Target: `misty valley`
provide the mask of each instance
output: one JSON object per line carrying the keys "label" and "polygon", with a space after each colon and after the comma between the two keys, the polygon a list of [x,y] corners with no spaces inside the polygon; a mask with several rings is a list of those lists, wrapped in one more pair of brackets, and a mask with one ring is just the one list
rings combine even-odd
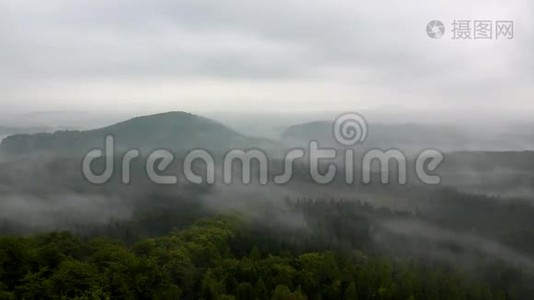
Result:
{"label": "misty valley", "polygon": [[[377,123],[369,124],[369,138],[357,145],[342,145],[332,137],[332,121],[316,121],[290,125],[279,131],[278,136],[244,133],[219,121],[184,112],[171,112],[138,117],[96,129],[17,133],[4,138],[0,147],[0,293],[1,299],[528,299],[534,292],[534,152],[518,150],[473,151],[460,146],[462,137],[451,138],[446,130],[414,125]],[[407,165],[414,164],[421,149],[439,149],[444,144],[448,144],[439,165],[426,170],[428,175],[439,176],[440,183],[426,184],[408,167],[405,184],[398,181],[402,161],[377,159],[365,167],[357,159],[348,167],[344,155],[349,148],[359,158],[369,149],[397,149],[405,155]],[[324,175],[335,165],[335,174],[329,182],[319,184],[310,170],[310,153],[287,162],[287,152],[304,147],[315,140],[321,148],[334,150],[340,157],[318,160],[316,173]],[[263,182],[261,159],[253,158],[247,163],[238,156],[229,172],[224,170],[224,157],[234,149],[261,149],[268,159],[266,166],[267,180]],[[182,172],[184,160],[193,149],[201,149],[212,156],[215,166],[210,169],[205,158],[190,161],[189,170],[201,181],[193,182]],[[89,165],[94,175],[109,173],[109,178],[97,183],[88,181],[82,169],[84,155],[94,149],[101,149]],[[369,171],[370,180],[362,184],[360,171],[354,174],[355,184],[346,184],[346,168]],[[128,160],[128,181],[124,180],[124,158],[133,148],[138,152]],[[293,172],[291,178],[279,185],[274,178],[288,171],[288,164]],[[166,161],[166,155],[150,158],[151,153],[163,150],[170,152],[172,160]],[[152,179],[175,175],[176,182],[157,182]],[[106,136],[114,136],[113,149],[104,147]],[[386,184],[381,181],[384,163],[389,165]],[[241,181],[245,172],[250,175],[250,182]],[[147,161],[151,161],[152,176],[147,170]],[[225,173],[231,175],[232,181],[224,181]]]}
{"label": "misty valley", "polygon": [[237,1],[233,0],[0,0],[0,300],[179,300],[525,300],[534,298],[534,1],[312,0]]}

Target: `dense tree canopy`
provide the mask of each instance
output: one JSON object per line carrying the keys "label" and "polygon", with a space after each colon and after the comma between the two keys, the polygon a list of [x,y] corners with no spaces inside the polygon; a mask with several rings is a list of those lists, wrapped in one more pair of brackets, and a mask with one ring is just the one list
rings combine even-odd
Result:
{"label": "dense tree canopy", "polygon": [[260,239],[245,222],[236,217],[219,216],[198,221],[192,225],[164,236],[144,239],[132,245],[126,245],[123,241],[106,238],[82,238],[65,232],[44,234],[27,237],[14,237],[8,236],[0,238],[0,298],[5,299],[246,299],[504,299],[510,296],[483,283],[465,277],[461,274],[446,268],[434,268],[408,261],[399,261],[376,255],[366,255],[361,252],[325,251],[299,251],[295,250],[267,251],[262,243],[254,243]]}

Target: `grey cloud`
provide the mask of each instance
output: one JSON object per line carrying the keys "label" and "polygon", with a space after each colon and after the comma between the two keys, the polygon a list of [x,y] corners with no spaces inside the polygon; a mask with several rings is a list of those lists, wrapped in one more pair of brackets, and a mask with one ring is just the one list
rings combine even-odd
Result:
{"label": "grey cloud", "polygon": [[[13,95],[35,82],[64,78],[84,80],[108,78],[144,78],[148,80],[162,78],[216,78],[226,80],[299,80],[323,82],[330,81],[365,90],[369,94],[386,92],[381,101],[395,105],[411,101],[414,108],[423,104],[437,108],[441,105],[459,105],[469,101],[473,103],[488,103],[495,106],[504,105],[506,97],[512,97],[519,103],[525,100],[533,81],[533,65],[530,56],[534,34],[524,13],[533,7],[527,0],[516,0],[505,8],[495,2],[476,1],[469,5],[462,5],[463,11],[456,9],[455,3],[440,3],[433,5],[417,0],[400,4],[394,1],[363,3],[342,0],[334,1],[208,1],[86,1],[76,2],[57,0],[45,3],[29,0],[4,5],[0,39],[5,46],[0,50],[1,76]],[[474,18],[490,16],[516,18],[517,39],[510,41],[454,41],[447,39],[437,41],[429,39],[424,31],[427,22],[433,18],[443,19],[446,23],[466,15]],[[352,102],[343,99],[348,107]]]}

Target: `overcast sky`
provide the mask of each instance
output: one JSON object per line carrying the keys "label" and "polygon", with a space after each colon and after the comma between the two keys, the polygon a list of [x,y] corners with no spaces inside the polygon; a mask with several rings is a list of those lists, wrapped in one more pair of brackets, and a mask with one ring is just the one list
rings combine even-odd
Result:
{"label": "overcast sky", "polygon": [[[426,111],[497,113],[532,115],[534,109],[534,2],[530,0],[474,1],[455,0],[439,1],[417,0],[402,1],[306,0],[233,1],[227,0],[170,0],[132,1],[110,0],[0,0],[0,99],[3,112],[84,111],[109,112],[117,111],[152,112],[173,110],[198,111],[307,111],[372,110],[421,112]],[[453,40],[451,29],[453,20],[514,20],[514,39],[470,40]],[[427,23],[434,19],[442,20],[446,28],[445,37],[431,40],[425,33]]]}

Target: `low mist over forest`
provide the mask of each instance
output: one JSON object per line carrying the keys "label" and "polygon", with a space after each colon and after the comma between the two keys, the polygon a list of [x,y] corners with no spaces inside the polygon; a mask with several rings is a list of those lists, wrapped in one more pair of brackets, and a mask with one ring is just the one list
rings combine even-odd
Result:
{"label": "low mist over forest", "polygon": [[[5,297],[47,298],[59,294],[83,297],[129,297],[142,298],[151,293],[188,298],[219,298],[226,294],[241,298],[287,297],[366,298],[432,298],[523,299],[534,291],[534,201],[532,197],[534,153],[526,151],[469,151],[463,148],[468,135],[458,129],[406,124],[368,124],[369,138],[363,143],[347,147],[338,143],[332,132],[335,120],[323,120],[292,125],[279,131],[278,136],[245,134],[218,121],[185,112],[170,112],[134,118],[100,128],[11,135],[2,141],[0,177],[2,249],[5,263],[1,275]],[[446,144],[451,148],[432,174],[441,176],[440,184],[424,184],[409,167],[407,183],[398,183],[398,162],[390,162],[389,183],[382,183],[378,161],[372,166],[370,182],[362,183],[362,157],[368,150],[397,148],[404,151],[408,167],[413,165],[417,152]],[[287,168],[287,153],[294,149],[306,149],[313,140],[322,148],[342,153],[350,149],[355,153],[355,181],[349,184],[345,181],[346,161],[340,158],[320,160],[318,171],[325,173],[330,165],[336,166],[336,177],[327,184],[318,184],[310,173],[310,155],[292,161],[293,173],[289,181],[280,185],[273,179]],[[224,157],[234,149],[243,150],[242,157],[251,149],[261,149],[268,159],[268,182],[260,182],[261,166],[258,160],[251,159],[251,183],[242,183],[243,162],[232,163],[232,183],[224,182]],[[160,175],[175,175],[178,181],[172,185],[155,182],[147,173],[147,162],[151,154],[163,148],[174,155],[171,164],[156,171]],[[201,161],[192,164],[194,172],[204,179],[200,183],[190,182],[184,171],[184,160],[188,153],[199,148],[213,156],[215,177],[211,183],[207,181],[208,167]],[[81,169],[84,155],[94,149],[103,149],[103,156],[92,161],[91,169],[96,175],[105,171],[107,157],[112,154],[114,171],[106,183],[92,184]],[[139,149],[139,156],[131,161],[128,184],[123,182],[123,156],[131,149]],[[106,265],[120,254],[124,256],[119,270]],[[105,153],[105,139],[114,136],[113,153]],[[142,283],[138,280],[154,280],[154,276],[139,270],[159,273],[158,282]],[[315,276],[305,272],[324,272],[325,267],[334,273]],[[131,272],[141,272],[143,277],[125,278]],[[139,291],[139,283],[148,288]]]}
{"label": "low mist over forest", "polygon": [[483,1],[430,1],[274,0],[267,1],[225,0],[162,0],[140,1],[106,0],[0,0],[0,300],[200,299],[205,300],[472,300],[534,299],[534,4],[533,0]]}

